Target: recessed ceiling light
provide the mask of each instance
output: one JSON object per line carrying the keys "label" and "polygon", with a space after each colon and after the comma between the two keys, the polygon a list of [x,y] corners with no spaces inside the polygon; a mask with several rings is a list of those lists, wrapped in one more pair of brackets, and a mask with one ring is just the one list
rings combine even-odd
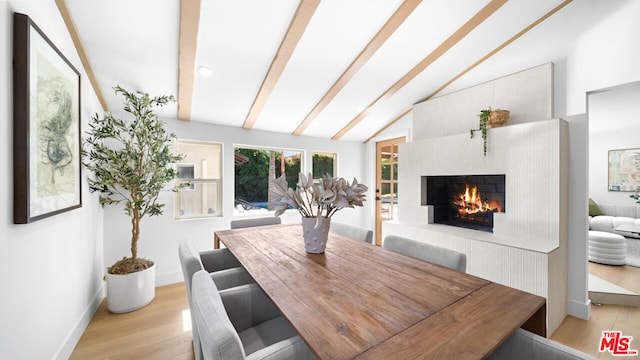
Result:
{"label": "recessed ceiling light", "polygon": [[199,66],[198,69],[199,74],[204,77],[210,77],[213,73],[213,71],[207,66]]}

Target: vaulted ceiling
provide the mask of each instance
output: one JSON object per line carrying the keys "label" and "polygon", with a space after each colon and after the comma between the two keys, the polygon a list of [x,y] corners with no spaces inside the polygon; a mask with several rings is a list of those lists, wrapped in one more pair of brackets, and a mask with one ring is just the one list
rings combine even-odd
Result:
{"label": "vaulted ceiling", "polygon": [[55,0],[74,41],[92,84],[105,110],[117,111],[122,105],[111,89],[116,85],[157,95],[175,94],[178,104],[159,110],[162,116],[182,120],[345,140],[367,141],[391,124],[409,114],[413,103],[548,62],[564,61],[574,39],[601,16],[618,5],[611,1],[593,0],[305,0],[109,0]]}

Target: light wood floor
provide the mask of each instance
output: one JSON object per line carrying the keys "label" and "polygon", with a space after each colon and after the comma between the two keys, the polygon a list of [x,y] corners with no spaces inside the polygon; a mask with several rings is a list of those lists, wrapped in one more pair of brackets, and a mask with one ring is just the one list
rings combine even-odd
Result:
{"label": "light wood floor", "polygon": [[616,266],[606,265],[588,262],[588,269],[589,273],[633,292],[640,294],[640,267],[624,266]]}
{"label": "light wood floor", "polygon": [[[552,336],[551,339],[589,354],[602,359],[618,359],[622,357],[615,357],[609,353],[600,353],[598,349],[602,331],[611,330],[621,331],[624,336],[633,336],[631,343],[631,348],[640,351],[640,307],[603,304],[599,306],[591,305],[591,317],[588,321],[568,316]],[[640,268],[628,266],[614,266],[597,264],[588,262],[589,273],[634,292],[640,294]],[[637,360],[640,357],[632,357]]]}
{"label": "light wood floor", "polygon": [[[184,283],[179,283],[156,288],[156,298],[151,304],[142,309],[127,314],[111,314],[106,308],[106,302],[102,303],[72,354],[71,359],[166,359],[189,360],[194,359],[190,330],[185,328],[185,322],[189,323],[188,305]],[[605,330],[619,330],[626,336],[634,336],[630,348],[640,350],[640,307],[633,307],[613,305],[593,306],[591,319],[587,321],[570,316],[566,318],[551,338],[556,341],[603,359],[615,358],[607,353],[601,354],[598,350],[601,332]],[[614,267],[589,263],[589,271],[595,275],[624,287],[640,294],[640,269],[626,266]]]}
{"label": "light wood floor", "polygon": [[190,328],[185,329],[185,320],[190,327],[190,319],[188,304],[184,282],[156,288],[156,294],[152,303],[145,307],[133,312],[122,314],[114,314],[109,312],[106,307],[106,300],[101,304],[77,345],[70,359],[154,359],[189,360],[194,359]]}

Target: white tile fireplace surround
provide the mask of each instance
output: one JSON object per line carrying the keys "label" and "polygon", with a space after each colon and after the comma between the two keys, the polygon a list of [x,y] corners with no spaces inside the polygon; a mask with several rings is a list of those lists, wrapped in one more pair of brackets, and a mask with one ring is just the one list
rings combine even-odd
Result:
{"label": "white tile fireplace surround", "polygon": [[[567,314],[567,247],[568,125],[564,120],[554,119],[506,126],[489,130],[487,157],[483,156],[481,137],[470,139],[469,132],[419,140],[399,145],[399,199],[398,220],[383,223],[383,235],[396,234],[463,252],[467,255],[467,273],[542,296],[547,298],[547,329],[550,336]],[[438,175],[480,175],[485,174],[505,174],[505,213],[495,213],[493,233],[438,224],[428,224],[429,208],[421,204],[421,180],[423,176]]]}

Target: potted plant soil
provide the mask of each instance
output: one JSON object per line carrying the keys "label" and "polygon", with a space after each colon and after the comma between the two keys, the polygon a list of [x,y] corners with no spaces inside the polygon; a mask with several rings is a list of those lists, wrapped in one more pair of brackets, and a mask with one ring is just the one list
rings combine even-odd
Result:
{"label": "potted plant soil", "polygon": [[94,178],[88,178],[90,192],[100,192],[100,205],[121,204],[125,212],[131,219],[131,256],[118,261],[107,269],[107,307],[112,312],[119,313],[132,311],[145,306],[151,302],[155,294],[155,267],[153,261],[138,257],[138,241],[140,237],[140,222],[146,216],[157,216],[163,213],[164,204],[157,202],[160,191],[172,180],[177,177],[177,172],[171,165],[183,157],[172,154],[171,144],[176,135],[166,133],[162,122],[154,111],[155,107],[163,106],[176,100],[172,95],[151,97],[146,93],[128,91],[117,85],[114,92],[123,96],[124,110],[132,116],[126,120],[119,119],[110,114],[106,114],[101,118],[97,113],[91,120],[82,151],[83,165],[94,174]]}

